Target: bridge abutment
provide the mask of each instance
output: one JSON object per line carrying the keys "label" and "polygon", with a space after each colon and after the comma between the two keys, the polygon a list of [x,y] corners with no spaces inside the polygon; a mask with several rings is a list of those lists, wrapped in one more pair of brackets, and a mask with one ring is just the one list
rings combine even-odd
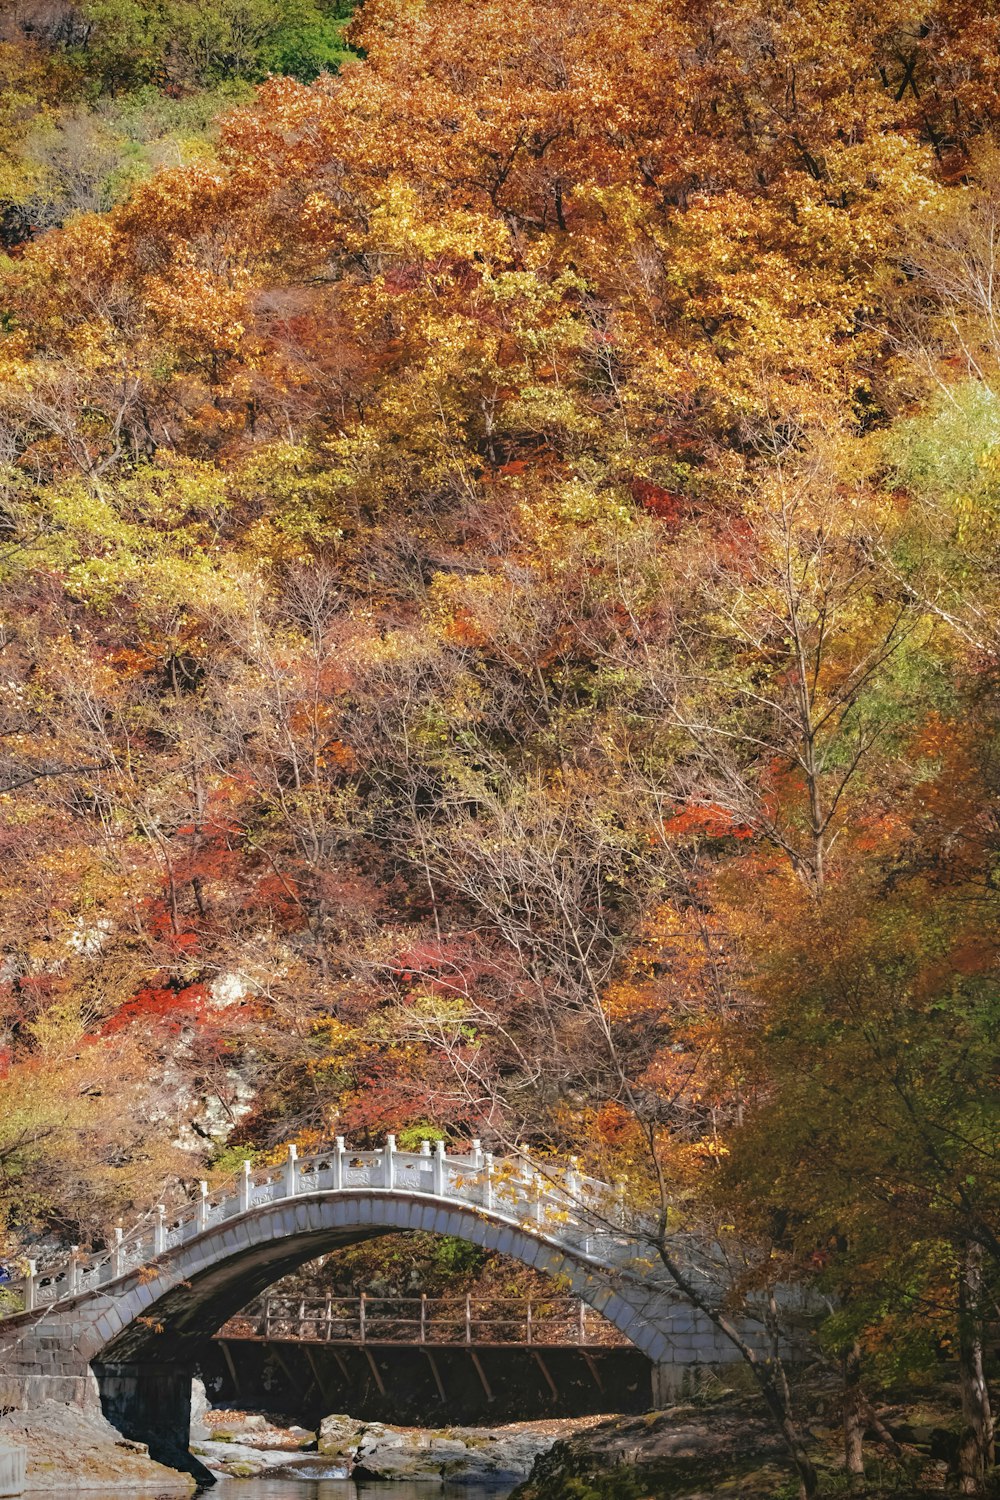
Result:
{"label": "bridge abutment", "polygon": [[214,1484],[215,1477],[189,1450],[191,1415],[191,1392],[193,1373],[192,1368],[159,1363],[155,1364],[95,1363],[94,1367],[101,1407],[106,1418],[124,1437],[146,1444],[153,1459],[171,1468],[194,1475],[200,1484]]}
{"label": "bridge abutment", "polygon": [[96,1382],[86,1357],[78,1351],[77,1327],[64,1327],[54,1321],[43,1328],[27,1327],[6,1349],[0,1341],[0,1407],[17,1412],[32,1412],[49,1401],[81,1410],[99,1410],[99,1397]]}

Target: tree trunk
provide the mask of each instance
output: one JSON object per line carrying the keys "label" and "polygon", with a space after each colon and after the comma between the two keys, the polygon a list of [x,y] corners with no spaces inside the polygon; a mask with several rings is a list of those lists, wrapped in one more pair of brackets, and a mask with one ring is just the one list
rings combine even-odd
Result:
{"label": "tree trunk", "polygon": [[865,1483],[863,1448],[864,1426],[864,1397],[861,1386],[861,1363],[859,1346],[855,1343],[843,1356],[843,1424],[845,1467],[848,1475],[851,1494],[863,1494]]}
{"label": "tree trunk", "polygon": [[959,1279],[959,1368],[964,1424],[959,1449],[960,1493],[967,1495],[982,1494],[987,1473],[995,1462],[994,1426],[990,1398],[983,1365],[981,1300],[982,1292],[982,1246],[970,1243],[965,1249]]}
{"label": "tree trunk", "polygon": [[800,1500],[810,1500],[817,1488],[818,1477],[792,1413],[781,1357],[771,1359],[762,1356],[743,1338],[730,1318],[701,1294],[693,1280],[686,1275],[662,1240],[657,1247],[660,1259],[677,1287],[693,1306],[699,1308],[729,1341],[747,1365],[757,1384],[769,1413],[786,1446],[798,1476]]}

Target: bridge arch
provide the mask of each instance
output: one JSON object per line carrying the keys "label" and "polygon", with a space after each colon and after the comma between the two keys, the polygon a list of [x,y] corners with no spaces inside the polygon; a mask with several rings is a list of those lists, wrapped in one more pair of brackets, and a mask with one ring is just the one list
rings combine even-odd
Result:
{"label": "bridge arch", "polygon": [[315,1194],[269,1204],[232,1223],[210,1229],[169,1256],[163,1265],[145,1268],[126,1279],[86,1326],[78,1348],[89,1362],[141,1362],[163,1359],[174,1361],[192,1358],[197,1346],[248,1302],[284,1276],[321,1255],[381,1235],[420,1231],[453,1237],[508,1256],[566,1282],[574,1293],[590,1304],[654,1361],[665,1352],[666,1338],[642,1284],[619,1286],[614,1268],[550,1240],[549,1236],[463,1203],[428,1201],[411,1194],[375,1190],[367,1192]]}

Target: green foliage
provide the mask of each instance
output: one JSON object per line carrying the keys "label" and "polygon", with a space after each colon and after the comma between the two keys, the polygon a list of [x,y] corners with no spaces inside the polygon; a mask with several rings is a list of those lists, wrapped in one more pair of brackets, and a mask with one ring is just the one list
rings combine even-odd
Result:
{"label": "green foliage", "polygon": [[78,65],[93,88],[116,94],[174,77],[205,88],[227,79],[258,80],[270,72],[286,73],[308,82],[323,71],[337,69],[349,53],[341,38],[347,12],[341,4],[326,5],[309,0],[220,0],[210,8],[192,0],[85,0],[82,11],[92,24],[85,46],[77,55]]}
{"label": "green foliage", "polygon": [[485,1261],[485,1251],[465,1240],[444,1236],[437,1240],[434,1247],[433,1261],[435,1269],[449,1277],[463,1275],[476,1271]]}
{"label": "green foliage", "polygon": [[924,414],[896,424],[886,436],[883,447],[890,467],[890,478],[924,498],[944,505],[965,503],[1000,504],[1000,482],[996,470],[996,454],[1000,446],[1000,402],[989,385],[977,380],[968,380],[939,394]]}
{"label": "green foliage", "polygon": [[342,38],[351,10],[348,0],[227,0],[208,7],[195,0],[81,0],[77,24],[50,33],[43,27],[21,45],[0,43],[0,203],[3,231],[15,240],[64,223],[79,213],[104,212],[128,198],[135,186],[160,166],[175,166],[211,154],[217,114],[248,97],[252,84],[273,73],[313,81],[320,73],[335,71],[352,55]]}
{"label": "green foliage", "polygon": [[83,0],[82,13],[91,26],[85,48],[77,56],[77,65],[94,92],[118,94],[154,80],[159,71],[171,34],[170,17],[167,7],[156,0]]}
{"label": "green foliage", "polygon": [[256,1163],[262,1155],[261,1151],[236,1143],[221,1143],[206,1165],[223,1178],[235,1176],[246,1162]]}
{"label": "green foliage", "polygon": [[285,74],[307,82],[312,81],[322,72],[337,72],[354,54],[344,41],[343,34],[350,7],[341,3],[332,12],[314,4],[304,3],[297,6],[283,6],[284,14],[280,24],[262,47],[259,66],[263,73]]}
{"label": "green foliage", "polygon": [[397,1131],[397,1145],[400,1150],[411,1152],[418,1151],[425,1140],[434,1142],[448,1139],[446,1132],[438,1126],[426,1121],[420,1121],[404,1126]]}

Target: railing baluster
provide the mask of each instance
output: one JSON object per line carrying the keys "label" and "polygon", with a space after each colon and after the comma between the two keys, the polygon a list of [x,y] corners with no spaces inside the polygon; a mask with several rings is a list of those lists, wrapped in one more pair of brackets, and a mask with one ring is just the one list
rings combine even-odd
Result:
{"label": "railing baluster", "polygon": [[359,1328],[360,1342],[363,1346],[366,1341],[366,1294],[361,1292],[359,1303]]}

